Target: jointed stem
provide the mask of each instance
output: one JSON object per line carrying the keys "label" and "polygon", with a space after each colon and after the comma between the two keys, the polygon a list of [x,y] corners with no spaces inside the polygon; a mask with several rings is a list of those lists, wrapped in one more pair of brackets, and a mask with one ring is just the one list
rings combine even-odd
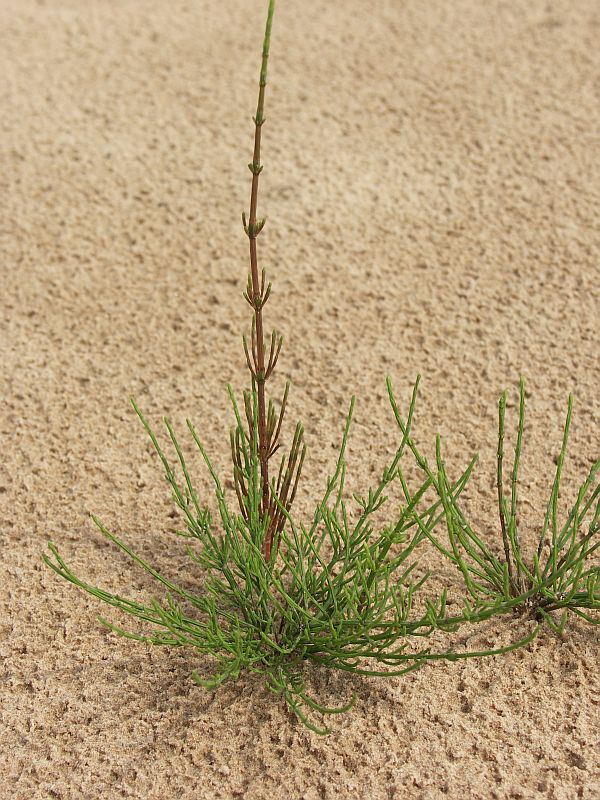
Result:
{"label": "jointed stem", "polygon": [[[268,359],[266,355],[262,309],[270,296],[271,284],[265,285],[265,271],[259,273],[257,253],[257,238],[265,224],[265,218],[257,219],[257,209],[259,178],[263,168],[260,162],[261,133],[264,122],[264,100],[267,81],[267,68],[275,0],[270,0],[263,45],[257,108],[254,118],[255,128],[253,159],[248,166],[252,174],[249,218],[242,214],[244,229],[249,239],[250,267],[247,289],[244,296],[253,309],[251,340],[251,350],[244,337],[244,348],[248,367],[256,390],[257,404],[257,431],[258,435],[257,452],[260,469],[262,496],[260,511],[261,522],[268,518],[263,545],[264,558],[269,561],[275,537],[280,531],[284,521],[271,494],[282,490],[281,501],[286,508],[290,507],[295,495],[304,456],[303,431],[301,426],[297,427],[287,467],[275,488],[271,488],[269,477],[269,460],[279,446],[278,441],[288,393],[287,386],[277,422],[272,404],[266,402],[265,384],[273,373],[282,345],[282,336],[272,331]],[[238,498],[243,517],[248,517],[244,502],[247,497],[247,488],[244,484],[240,443],[233,442],[232,446]],[[248,417],[249,432],[252,440],[253,424]]]}
{"label": "jointed stem", "polygon": [[256,376],[258,399],[258,414],[259,456],[263,490],[262,507],[263,515],[267,511],[269,500],[268,449],[266,430],[265,385],[266,377],[265,370],[264,341],[262,311],[263,301],[259,279],[257,256],[257,204],[259,177],[262,169],[260,162],[260,149],[262,125],[264,121],[264,98],[267,76],[267,68],[272,20],[274,9],[274,0],[270,1],[263,48],[258,102],[255,119],[255,135],[252,168],[252,182],[248,231],[250,252],[251,273],[256,331]]}

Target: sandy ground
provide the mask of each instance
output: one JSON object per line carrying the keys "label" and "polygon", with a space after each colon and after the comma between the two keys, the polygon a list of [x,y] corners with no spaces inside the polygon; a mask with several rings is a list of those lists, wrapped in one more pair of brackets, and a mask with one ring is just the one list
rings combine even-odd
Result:
{"label": "sandy ground", "polygon": [[[149,598],[153,583],[100,535],[86,516],[92,510],[167,573],[200,580],[178,540],[167,488],[127,399],[133,394],[154,422],[168,412],[179,430],[191,415],[221,471],[227,470],[230,415],[224,384],[246,384],[239,333],[249,325],[243,291],[247,264],[240,214],[248,202],[252,123],[265,3],[197,0],[0,0],[2,276],[1,331],[0,797],[18,800],[44,798],[374,798],[595,798],[600,796],[600,690],[598,632],[575,622],[563,639],[544,633],[528,649],[495,659],[431,667],[403,679],[359,681],[308,670],[314,694],[331,702],[358,690],[360,701],[325,740],[308,733],[258,681],[248,678],[206,694],[188,676],[204,663],[191,651],[159,650],[115,637],[95,620],[109,610],[43,568],[40,555],[51,537],[80,574],[113,591]],[[277,381],[293,378],[288,432],[296,415],[306,422],[309,455],[296,510],[308,515],[332,465],[350,394],[359,396],[350,454],[350,487],[363,492],[393,452],[397,437],[385,395],[385,375],[391,375],[404,404],[416,373],[424,375],[415,435],[429,453],[437,430],[446,438],[449,466],[458,467],[476,450],[482,458],[467,498],[483,533],[497,536],[493,489],[497,394],[510,388],[512,424],[519,373],[527,377],[528,418],[521,490],[530,545],[545,508],[569,390],[576,396],[571,449],[565,479],[565,504],[600,450],[599,427],[600,10],[594,0],[307,2],[281,0],[275,22],[264,144],[261,208],[270,217],[260,242],[262,260],[275,284],[266,319],[287,335]],[[528,631],[528,622],[504,618],[491,630],[463,633],[462,644],[507,643]],[[458,590],[456,573],[443,566],[439,578]],[[193,464],[202,493],[210,488],[198,459]]]}

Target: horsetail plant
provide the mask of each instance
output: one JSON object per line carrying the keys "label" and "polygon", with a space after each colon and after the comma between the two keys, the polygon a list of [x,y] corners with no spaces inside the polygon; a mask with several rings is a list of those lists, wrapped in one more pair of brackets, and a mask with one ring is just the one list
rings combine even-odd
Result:
{"label": "horsetail plant", "polygon": [[[533,570],[526,570],[521,559],[516,522],[516,493],[509,515],[502,504],[510,559],[504,567],[465,524],[457,504],[475,464],[473,460],[455,482],[448,481],[438,447],[438,468],[434,471],[420,455],[411,436],[419,379],[415,382],[406,416],[402,416],[388,380],[388,393],[399,430],[399,447],[377,483],[363,496],[353,495],[355,507],[346,500],[346,450],[355,399],[351,400],[335,469],[308,523],[300,522],[292,513],[306,454],[303,426],[297,423],[287,456],[282,456],[275,479],[269,464],[279,449],[290,384],[286,383],[278,413],[265,388],[275,369],[284,340],[276,330],[265,341],[263,311],[272,290],[264,271],[258,268],[257,240],[266,222],[257,212],[264,105],[274,0],[270,0],[263,46],[252,161],[248,164],[252,177],[249,215],[241,217],[249,243],[250,268],[244,297],[252,309],[250,340],[242,338],[251,384],[239,403],[230,385],[228,391],[235,422],[229,435],[236,502],[233,508],[192,421],[186,424],[213,481],[218,518],[198,498],[183,451],[168,418],[164,420],[172,451],[168,454],[134,400],[132,404],[160,459],[174,501],[183,516],[188,556],[203,569],[204,581],[197,594],[161,574],[92,515],[97,528],[167,590],[167,600],[144,603],[98,588],[75,575],[51,541],[45,561],[56,573],[93,596],[157,629],[150,633],[130,632],[100,617],[101,622],[117,634],[155,645],[188,646],[216,661],[215,673],[207,679],[194,670],[193,679],[203,687],[214,688],[245,670],[262,675],[271,690],[283,697],[296,716],[317,734],[328,731],[313,720],[313,713],[328,715],[349,710],[356,698],[337,708],[325,707],[306,692],[302,668],[306,661],[358,675],[385,676],[405,674],[435,660],[451,660],[506,652],[533,640],[537,627],[523,640],[501,648],[474,653],[414,646],[435,631],[454,632],[462,623],[479,621],[539,597],[536,608],[546,619],[561,604],[579,612],[596,604],[595,571],[578,567],[596,548],[591,537],[577,543],[575,534],[592,501],[583,499],[593,474],[565,528],[557,528],[555,511],[558,485],[547,523],[552,525],[555,556],[546,573],[536,560]],[[458,613],[448,613],[448,591],[430,599],[422,592],[430,573],[418,571],[416,551],[428,539],[462,569],[470,596]],[[387,492],[394,481],[400,484],[403,498],[392,523],[381,527],[374,516],[388,500]],[[410,488],[401,463],[406,450],[412,451],[424,475],[416,487]],[[444,548],[434,531],[443,518],[449,527],[453,549]],[[546,586],[554,587],[553,601],[547,602]],[[593,530],[597,531],[598,511],[596,507]],[[581,590],[584,581],[587,588],[586,600]]]}
{"label": "horsetail plant", "polygon": [[[407,443],[419,467],[434,488],[442,505],[448,535],[449,547],[423,525],[416,514],[415,520],[424,534],[461,573],[470,598],[468,602],[473,621],[512,611],[528,615],[538,623],[545,623],[558,634],[563,633],[569,614],[599,625],[600,618],[589,613],[600,611],[600,567],[597,559],[591,559],[600,546],[600,459],[596,460],[580,487],[574,504],[563,519],[559,519],[558,503],[572,417],[573,397],[569,395],[561,448],[547,507],[540,530],[537,546],[529,560],[523,552],[518,505],[518,476],[523,444],[525,412],[525,388],[521,377],[518,427],[511,476],[510,501],[506,495],[504,485],[504,451],[506,392],[499,399],[497,463],[497,497],[502,555],[494,551],[474,530],[460,507],[458,495],[451,485],[444,465],[440,437],[436,437],[436,465],[432,468],[409,437]],[[396,418],[401,429],[406,430],[396,407]]]}
{"label": "horsetail plant", "polygon": [[[317,504],[310,526],[295,521],[271,484],[271,491],[285,522],[280,531],[278,550],[265,559],[262,545],[270,522],[261,520],[262,480],[258,450],[258,392],[252,392],[252,435],[240,436],[241,469],[246,489],[245,514],[231,511],[220,481],[191,421],[187,424],[214,482],[222,533],[216,533],[210,511],[199,504],[182,450],[168,418],[164,422],[182,474],[181,479],[137,406],[133,404],[159,456],[176,503],[185,518],[186,530],[179,533],[195,542],[199,549],[187,546],[187,552],[207,573],[201,594],[194,594],[162,575],[92,516],[101,531],[169,591],[167,602],[139,603],[98,588],[75,576],[52,543],[48,544],[54,559],[44,556],[46,563],[61,576],[109,605],[160,628],[154,635],[130,632],[100,617],[100,621],[118,635],[157,645],[190,646],[217,659],[218,668],[209,680],[193,672],[194,681],[207,688],[215,688],[227,680],[237,678],[243,669],[265,676],[269,689],[283,696],[292,710],[307,727],[319,734],[330,732],[310,719],[310,711],[333,715],[350,709],[356,698],[336,709],[323,706],[306,693],[301,669],[305,661],[359,675],[394,676],[405,674],[435,660],[449,660],[507,652],[530,641],[535,634],[506,647],[479,653],[446,651],[434,654],[429,647],[417,651],[410,644],[438,630],[451,632],[470,619],[470,614],[447,615],[447,590],[434,600],[419,597],[429,573],[416,577],[414,550],[430,536],[444,513],[440,498],[417,512],[431,484],[429,477],[411,493],[399,465],[410,437],[418,384],[416,380],[398,449],[377,483],[365,497],[355,497],[360,512],[353,523],[344,497],[347,443],[354,403],[352,398],[334,474],[327,481],[324,495]],[[393,524],[376,531],[372,516],[388,501],[385,492],[394,480],[402,480],[406,500]],[[468,480],[472,464],[450,488],[454,496],[459,497]],[[229,390],[238,425],[243,425],[235,397]]]}

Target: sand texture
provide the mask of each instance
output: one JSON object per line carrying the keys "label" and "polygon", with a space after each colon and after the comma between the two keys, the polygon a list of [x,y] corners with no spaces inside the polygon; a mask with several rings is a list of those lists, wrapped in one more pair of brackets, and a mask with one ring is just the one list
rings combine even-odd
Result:
{"label": "sand texture", "polygon": [[[307,668],[307,682],[314,695],[331,704],[359,693],[357,709],[332,721],[334,732],[324,740],[307,731],[257,679],[245,676],[211,694],[192,684],[192,669],[210,670],[210,662],[189,650],[159,649],[119,638],[96,622],[98,612],[122,624],[129,621],[60,579],[40,562],[49,538],[83,578],[126,596],[149,599],[158,592],[152,580],[103,537],[87,517],[91,510],[161,570],[194,588],[202,578],[173,531],[178,525],[160,465],[128,402],[133,395],[155,425],[167,413],[182,436],[201,495],[210,497],[210,481],[185,432],[185,416],[192,417],[221,474],[227,474],[231,414],[225,387],[247,385],[240,333],[250,327],[243,296],[248,259],[239,215],[247,206],[259,55],[266,3],[261,0],[0,0],[0,228],[2,256],[0,306],[0,797],[12,800],[275,798],[289,799],[600,798],[600,716],[599,633],[575,621],[563,639],[544,632],[527,648],[500,658],[431,666],[402,679],[359,679]],[[494,488],[497,396],[509,388],[509,445],[513,437],[519,374],[526,377],[528,412],[521,488],[524,543],[533,545],[548,499],[569,391],[576,397],[562,503],[564,509],[600,451],[600,232],[600,8],[596,0],[380,0],[280,0],[274,25],[263,146],[260,210],[269,217],[259,243],[261,260],[274,284],[265,319],[287,337],[273,389],[293,380],[285,440],[298,417],[305,421],[309,451],[295,512],[308,518],[332,468],[350,395],[359,396],[349,452],[349,489],[364,492],[380,474],[399,442],[384,388],[390,374],[404,408],[416,373],[424,376],[413,434],[429,455],[438,430],[446,441],[447,467],[455,473],[477,450],[481,457],[465,501],[483,536],[498,537]],[[507,616],[491,626],[460,630],[459,649],[508,644],[531,630],[531,621]],[[430,591],[445,583],[460,595],[460,576],[425,548],[423,565],[439,569]]]}

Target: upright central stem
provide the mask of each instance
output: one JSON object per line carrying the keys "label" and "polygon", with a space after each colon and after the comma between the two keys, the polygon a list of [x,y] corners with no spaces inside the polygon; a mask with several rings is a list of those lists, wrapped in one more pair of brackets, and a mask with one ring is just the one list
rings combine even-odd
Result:
{"label": "upright central stem", "polygon": [[247,229],[249,239],[252,291],[256,331],[256,376],[258,403],[258,452],[261,472],[262,488],[262,518],[267,514],[269,503],[269,478],[268,469],[269,447],[267,432],[265,389],[266,374],[264,336],[262,315],[263,297],[259,278],[256,237],[260,231],[257,221],[257,202],[259,179],[262,168],[260,161],[261,132],[264,121],[264,98],[267,79],[267,66],[271,31],[275,0],[270,0],[263,47],[257,108],[255,119],[255,131],[253,159],[251,166],[252,179],[249,218]]}
{"label": "upright central stem", "polygon": [[[289,381],[286,385],[278,414],[272,401],[266,401],[264,386],[274,372],[284,338],[275,329],[271,333],[269,347],[265,349],[263,318],[263,310],[271,291],[271,283],[266,284],[265,269],[259,272],[256,240],[264,226],[266,219],[257,217],[257,205],[259,178],[263,168],[260,162],[261,131],[264,120],[264,101],[271,30],[275,0],[270,0],[263,46],[257,109],[254,119],[255,129],[253,160],[248,164],[252,177],[249,218],[242,214],[244,229],[249,240],[250,258],[250,269],[244,297],[252,308],[252,325],[251,348],[243,335],[244,349],[248,368],[252,377],[252,392],[245,392],[244,397],[248,434],[240,425],[230,433],[235,487],[242,516],[247,524],[251,524],[251,508],[255,508],[257,488],[260,492],[259,511],[261,546],[266,562],[270,561],[295,497],[306,451],[302,424],[298,421],[289,453],[282,457],[277,478],[271,486],[269,479],[269,459],[281,448],[280,433],[288,396]],[[248,452],[245,448],[247,441],[253,454],[257,454],[260,467],[260,490],[248,473]]]}

